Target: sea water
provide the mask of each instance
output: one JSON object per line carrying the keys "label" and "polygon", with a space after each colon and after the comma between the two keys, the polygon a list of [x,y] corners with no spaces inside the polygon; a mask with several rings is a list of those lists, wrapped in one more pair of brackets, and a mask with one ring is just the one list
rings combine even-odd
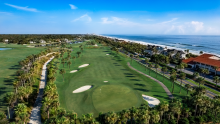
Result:
{"label": "sea water", "polygon": [[150,44],[159,45],[164,47],[184,50],[189,49],[190,51],[190,52],[198,54],[201,50],[202,51],[205,53],[211,53],[220,56],[220,35],[118,35],[104,34],[101,36],[105,36],[115,38],[122,39],[133,42],[138,42],[144,44]]}

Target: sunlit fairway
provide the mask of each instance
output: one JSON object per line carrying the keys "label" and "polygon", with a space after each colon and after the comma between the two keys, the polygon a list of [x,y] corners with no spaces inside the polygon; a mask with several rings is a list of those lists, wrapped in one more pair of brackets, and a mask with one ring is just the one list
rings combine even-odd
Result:
{"label": "sunlit fairway", "polygon": [[[162,87],[156,82],[130,69],[127,65],[127,62],[131,60],[115,53],[111,53],[110,49],[106,47],[94,48],[86,48],[85,46],[83,51],[79,58],[76,58],[75,63],[72,59],[72,64],[70,68],[65,63],[64,69],[68,72],[75,70],[79,70],[74,73],[68,73],[64,74],[65,80],[63,83],[62,75],[58,74],[55,82],[57,85],[61,107],[65,108],[67,110],[73,110],[78,113],[79,117],[82,114],[93,113],[97,116],[99,112],[118,111],[130,108],[133,106],[139,106],[143,103],[147,103],[142,99],[142,94],[144,94],[157,98],[161,101],[165,100],[169,100],[169,98]],[[75,89],[86,85],[90,85],[94,86],[90,89],[80,93],[72,93]],[[81,44],[76,44],[78,45],[73,45],[73,51],[71,56],[77,56],[76,52],[81,50],[77,47]],[[81,65],[86,63],[90,65],[82,68],[77,68]],[[59,69],[63,68],[63,64],[59,64]],[[107,80],[109,82],[103,82]],[[68,55],[66,54],[64,57]],[[109,54],[108,56],[105,54]]]}

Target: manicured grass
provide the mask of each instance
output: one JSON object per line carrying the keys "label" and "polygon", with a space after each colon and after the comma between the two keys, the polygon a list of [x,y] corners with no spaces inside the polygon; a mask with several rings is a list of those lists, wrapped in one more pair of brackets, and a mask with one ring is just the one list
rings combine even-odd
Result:
{"label": "manicured grass", "polygon": [[[138,106],[145,102],[142,97],[142,93],[143,94],[158,98],[160,100],[169,100],[169,98],[162,87],[156,82],[132,70],[128,67],[127,62],[131,60],[122,56],[111,52],[109,48],[105,47],[91,48],[85,47],[82,54],[77,58],[75,62],[71,59],[72,63],[70,70],[65,63],[64,69],[66,70],[65,79],[63,83],[62,75],[58,74],[55,81],[57,88],[59,94],[60,106],[68,110],[73,110],[78,113],[79,117],[82,114],[92,113],[96,116],[99,112],[116,111],[116,112],[123,109],[127,109],[133,106]],[[76,89],[86,85],[93,85],[92,89],[79,93],[71,93]],[[73,44],[73,52],[70,56],[77,56],[75,52],[80,51],[78,46],[81,44]],[[91,64],[88,66],[80,69],[77,67],[83,64]],[[175,94],[175,96],[180,96],[180,98],[185,95],[185,91],[182,91],[182,94]],[[78,72],[72,73],[68,73],[73,70],[78,70]],[[59,67],[61,70],[64,66],[60,63]],[[106,83],[102,81],[110,81]],[[177,92],[177,88],[175,88],[175,92]],[[169,81],[167,84],[170,86]],[[105,55],[109,53],[111,55]],[[61,57],[59,61],[61,63]],[[64,57],[68,55],[66,54]]]}
{"label": "manicured grass", "polygon": [[[151,70],[150,71],[150,76],[154,78],[155,78],[160,81],[172,92],[172,83],[168,78],[164,78],[164,82],[163,80],[163,76],[160,74],[156,74],[156,72]],[[180,86],[176,84],[175,83],[173,96],[176,98],[182,99],[185,95],[186,97],[187,92],[183,87],[180,94],[179,92],[180,88]],[[149,75],[149,71],[148,67],[146,70],[145,66],[144,66],[133,60],[131,64],[131,60],[130,59],[131,66],[140,71],[148,75]]]}
{"label": "manicured grass", "polygon": [[45,47],[37,48],[29,48],[24,45],[8,44],[6,44],[0,43],[0,48],[13,48],[9,50],[5,50],[1,51],[0,49],[0,110],[6,110],[6,105],[3,99],[6,93],[9,92],[13,91],[13,84],[12,84],[15,77],[15,72],[20,69],[19,63],[18,62],[24,59],[28,56],[32,54],[36,54],[43,50],[44,48]]}

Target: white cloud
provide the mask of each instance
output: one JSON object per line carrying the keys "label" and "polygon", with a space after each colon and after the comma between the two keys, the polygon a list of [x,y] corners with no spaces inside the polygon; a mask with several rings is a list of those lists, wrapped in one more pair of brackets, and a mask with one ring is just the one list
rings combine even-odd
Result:
{"label": "white cloud", "polygon": [[77,9],[77,7],[75,5],[71,4],[69,4],[72,10],[73,9]]}
{"label": "white cloud", "polygon": [[13,13],[5,12],[0,12],[0,14],[12,15],[11,14]]}
{"label": "white cloud", "polygon": [[154,19],[146,19],[146,21],[154,21]]}
{"label": "white cloud", "polygon": [[202,25],[205,23],[196,21],[191,21],[191,25],[194,27],[195,31],[195,32],[199,32],[199,31],[203,30],[204,26]]}
{"label": "white cloud", "polygon": [[164,24],[176,21],[178,18],[173,18],[172,20],[166,21],[159,23],[160,24]]}
{"label": "white cloud", "polygon": [[92,18],[86,14],[81,16],[80,17],[73,20],[72,22],[78,21],[82,20],[80,21],[84,21],[91,22],[92,20]]}
{"label": "white cloud", "polygon": [[35,12],[39,12],[37,9],[33,8],[28,8],[28,6],[24,7],[14,5],[5,3],[5,5],[15,8],[21,10]]}
{"label": "white cloud", "polygon": [[115,24],[125,26],[132,26],[137,25],[140,23],[131,22],[133,21],[128,21],[127,19],[115,17],[111,17],[111,19],[105,17],[100,19],[103,21],[100,23],[105,24]]}

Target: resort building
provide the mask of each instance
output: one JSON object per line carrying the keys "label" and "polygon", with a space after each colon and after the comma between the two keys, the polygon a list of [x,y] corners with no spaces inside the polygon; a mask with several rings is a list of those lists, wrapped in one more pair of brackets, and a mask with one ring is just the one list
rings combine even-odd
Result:
{"label": "resort building", "polygon": [[42,39],[38,42],[42,43],[46,43],[46,41]]}
{"label": "resort building", "polygon": [[[220,75],[220,57],[210,54],[203,54],[203,55],[193,58],[186,59],[181,62],[187,63],[190,67],[195,69],[198,68],[203,68],[207,69],[211,72],[216,73],[218,75]],[[214,69],[217,68],[217,70]]]}
{"label": "resort building", "polygon": [[4,39],[3,42],[8,43],[9,40],[8,39]]}

